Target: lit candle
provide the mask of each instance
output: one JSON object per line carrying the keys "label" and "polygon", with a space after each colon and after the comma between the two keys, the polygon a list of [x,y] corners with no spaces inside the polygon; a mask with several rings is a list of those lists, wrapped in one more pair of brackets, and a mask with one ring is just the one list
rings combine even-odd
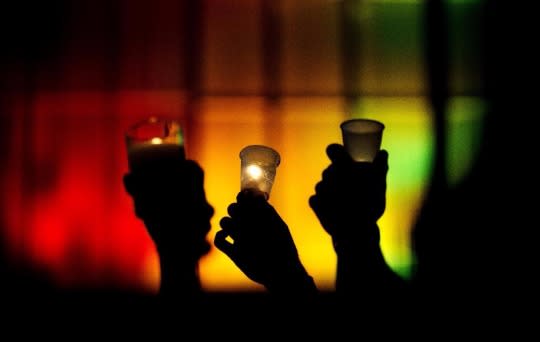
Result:
{"label": "lit candle", "polygon": [[264,193],[267,199],[269,198],[270,192],[274,182],[277,167],[280,163],[280,157],[278,153],[270,147],[259,145],[251,145],[246,147],[240,152],[241,164],[241,189],[256,189]]}
{"label": "lit candle", "polygon": [[137,170],[146,169],[153,166],[167,164],[185,158],[182,134],[178,123],[171,120],[163,120],[155,118],[150,118],[131,127],[126,136],[129,169],[132,171]]}
{"label": "lit candle", "polygon": [[263,175],[263,171],[262,168],[257,165],[253,164],[246,166],[246,172],[248,176],[249,177],[253,180],[255,181],[259,180],[262,176]]}
{"label": "lit candle", "polygon": [[153,165],[162,164],[176,160],[180,158],[184,158],[184,151],[183,146],[177,144],[163,143],[158,144],[152,143],[142,143],[131,146],[128,150],[128,164],[131,171],[143,169]]}

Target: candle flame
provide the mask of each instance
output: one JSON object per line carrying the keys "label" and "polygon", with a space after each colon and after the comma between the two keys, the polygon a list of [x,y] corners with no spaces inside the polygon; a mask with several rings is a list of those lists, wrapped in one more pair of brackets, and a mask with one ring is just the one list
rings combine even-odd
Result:
{"label": "candle flame", "polygon": [[249,165],[248,167],[247,165],[246,171],[249,175],[250,177],[254,179],[258,179],[262,177],[263,171],[259,166],[255,165]]}
{"label": "candle flame", "polygon": [[162,144],[162,139],[157,137],[151,139],[151,144],[156,145]]}

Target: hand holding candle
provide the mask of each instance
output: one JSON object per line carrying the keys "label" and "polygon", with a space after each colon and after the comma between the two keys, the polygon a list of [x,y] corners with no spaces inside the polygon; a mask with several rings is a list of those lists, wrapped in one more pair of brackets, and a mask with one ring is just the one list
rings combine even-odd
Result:
{"label": "hand holding candle", "polygon": [[276,169],[280,162],[280,157],[277,151],[269,147],[261,145],[249,145],[242,149],[240,153],[241,165],[241,190],[250,189],[256,189],[264,193],[266,198],[268,199],[272,188],[276,173]]}
{"label": "hand holding candle", "polygon": [[221,231],[217,232],[214,241],[215,246],[230,258],[248,278],[263,285],[271,292],[290,295],[297,297],[310,297],[317,293],[317,289],[313,280],[303,267],[288,227],[268,200],[276,174],[276,169],[280,162],[280,156],[274,149],[261,145],[248,145],[240,151],[241,167],[241,190],[237,197],[236,203],[232,203],[227,209],[229,216],[223,217],[220,221]]}
{"label": "hand holding candle", "polygon": [[142,220],[150,236],[154,242],[159,256],[161,280],[159,293],[190,298],[201,291],[197,270],[199,258],[210,250],[210,246],[205,237],[210,229],[210,220],[214,211],[211,205],[207,202],[204,189],[204,171],[194,160],[185,160],[183,138],[179,123],[173,120],[150,118],[134,125],[127,130],[126,137],[129,171],[124,177],[124,186],[133,201],[136,216]]}

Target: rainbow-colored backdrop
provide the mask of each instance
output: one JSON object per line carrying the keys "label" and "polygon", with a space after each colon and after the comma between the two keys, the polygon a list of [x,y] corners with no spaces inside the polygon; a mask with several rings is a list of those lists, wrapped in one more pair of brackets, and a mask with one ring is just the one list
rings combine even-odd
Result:
{"label": "rainbow-colored backdrop", "polygon": [[[390,153],[386,212],[380,221],[383,251],[390,265],[405,278],[409,276],[414,259],[409,237],[430,178],[433,160],[433,114],[427,98],[424,52],[424,1],[232,0],[181,1],[167,0],[80,1],[75,5],[44,9],[65,19],[60,30],[40,32],[48,38],[28,60],[25,54],[10,56],[2,71],[7,87],[0,104],[5,151],[1,176],[2,192],[1,231],[9,260],[16,265],[30,264],[46,273],[59,287],[117,286],[155,291],[159,281],[158,257],[144,227],[134,216],[129,198],[122,187],[122,175],[127,169],[123,133],[130,124],[151,114],[179,119],[185,130],[187,154],[204,168],[207,197],[216,210],[209,239],[213,239],[219,221],[239,190],[239,151],[247,144],[266,144],[278,150],[282,157],[270,201],[289,225],[304,264],[321,289],[333,289],[336,258],[328,237],[309,208],[308,199],[328,162],[325,153],[326,145],[340,141],[339,122],[352,117],[369,117],[385,122],[383,146]],[[447,1],[450,87],[451,96],[447,110],[447,173],[449,184],[454,185],[467,173],[479,148],[485,109],[479,45],[482,1]],[[214,249],[201,261],[200,272],[205,290],[260,290],[221,253]]]}

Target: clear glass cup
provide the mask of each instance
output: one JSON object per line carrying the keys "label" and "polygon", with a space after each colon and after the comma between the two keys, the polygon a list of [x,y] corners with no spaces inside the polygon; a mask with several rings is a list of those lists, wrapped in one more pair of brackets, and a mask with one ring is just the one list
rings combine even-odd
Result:
{"label": "clear glass cup", "polygon": [[380,149],[381,145],[383,131],[385,127],[381,122],[369,119],[352,119],[344,122],[340,125],[342,133],[343,143],[345,148],[353,159],[353,160],[361,162],[372,162]]}
{"label": "clear glass cup", "polygon": [[276,176],[276,170],[280,162],[280,156],[278,152],[271,148],[263,145],[249,145],[242,149],[240,153],[241,165],[241,190],[250,189],[257,189],[264,193],[266,198],[268,199]]}
{"label": "clear glass cup", "polygon": [[126,143],[128,159],[128,164],[130,171],[135,171],[172,162],[181,159],[185,159],[184,142],[182,131],[178,121],[154,117],[150,118],[136,123],[127,130],[126,135]]}

